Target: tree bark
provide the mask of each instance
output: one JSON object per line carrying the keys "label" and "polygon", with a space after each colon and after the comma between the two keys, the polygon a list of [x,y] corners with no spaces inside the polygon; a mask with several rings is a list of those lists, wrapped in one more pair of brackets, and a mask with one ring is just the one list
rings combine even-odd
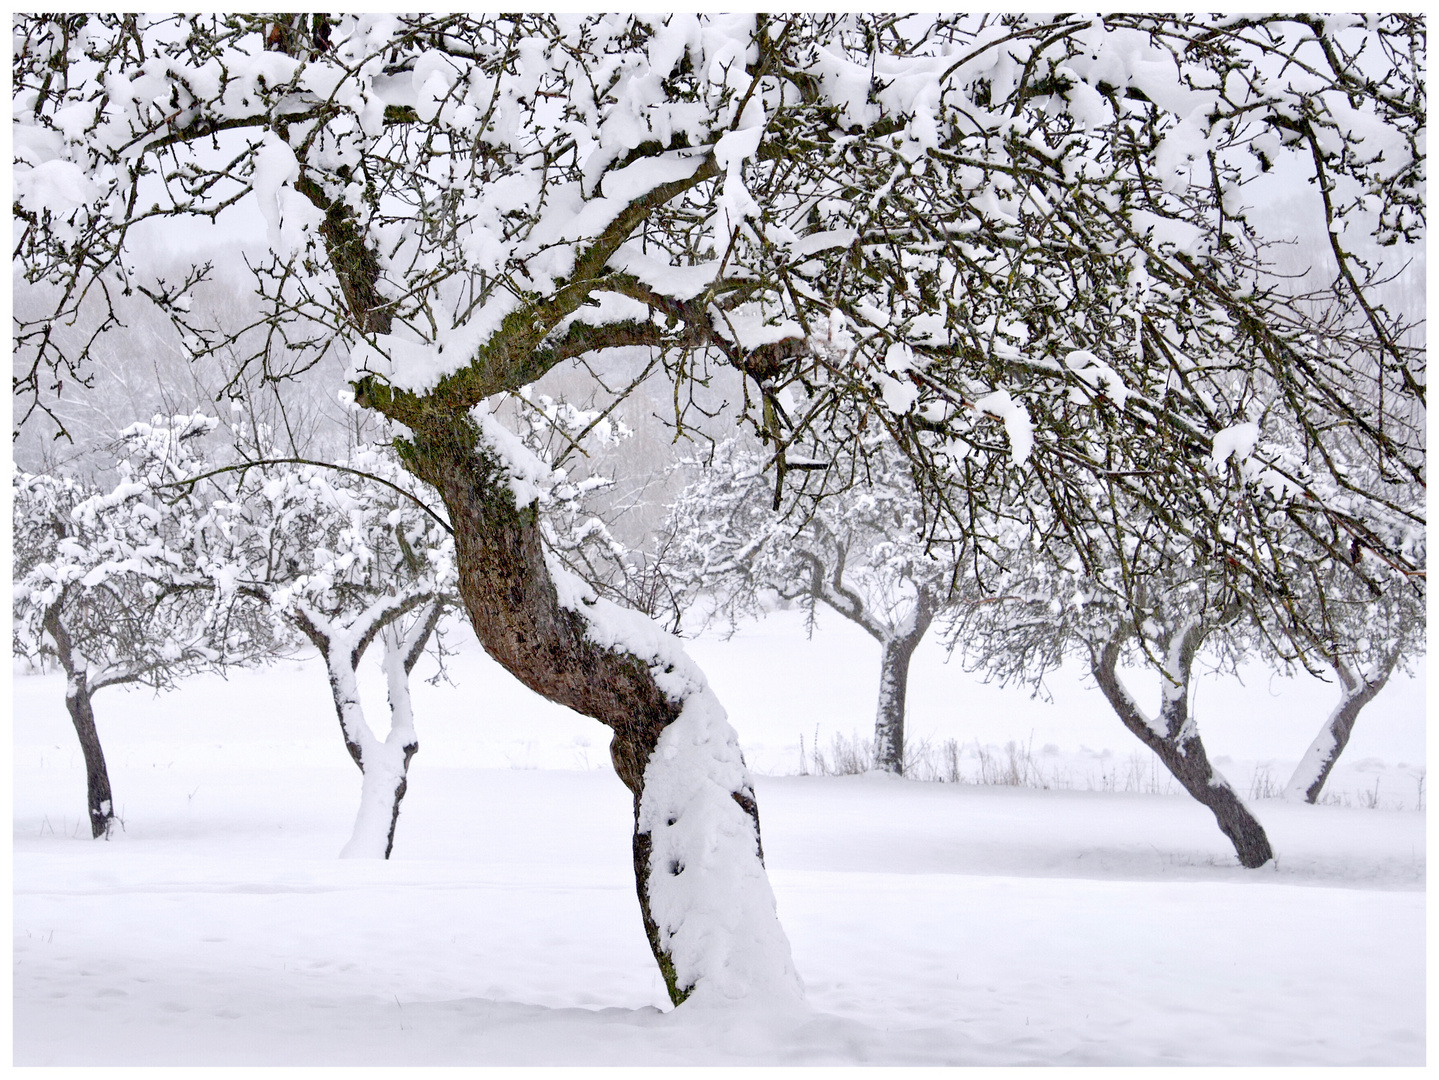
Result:
{"label": "tree bark", "polygon": [[1342,660],[1333,664],[1341,686],[1341,699],[1297,766],[1286,787],[1285,796],[1291,798],[1301,798],[1311,804],[1316,802],[1335,764],[1347,745],[1360,712],[1386,684],[1397,663],[1398,655],[1395,651],[1371,678],[1360,677]]}
{"label": "tree bark", "polygon": [[[603,723],[612,730],[611,755],[616,772],[632,793],[634,806],[633,865],[644,930],[673,1004],[681,1004],[704,980],[729,986],[725,996],[743,996],[755,982],[798,992],[798,983],[764,872],[757,804],[733,732],[697,670],[676,670],[690,661],[649,619],[588,597],[566,595],[564,604],[545,558],[535,505],[517,506],[504,465],[467,417],[427,410],[428,425],[406,418],[415,435],[401,450],[408,467],[440,493],[454,529],[461,599],[484,649],[531,690]],[[699,911],[684,906],[683,893],[728,910]],[[635,637],[655,641],[654,655],[636,653]],[[617,633],[605,620],[624,622],[628,632]],[[723,962],[714,961],[716,946],[727,953]]]}
{"label": "tree bark", "polygon": [[897,634],[881,640],[882,649],[881,670],[876,717],[874,763],[875,768],[903,776],[905,745],[905,723],[908,675],[912,656],[933,618],[933,606],[926,591],[921,590],[913,622],[907,633]]}
{"label": "tree bark", "polygon": [[407,791],[407,771],[411,758],[418,748],[417,741],[402,740],[381,742],[371,739],[363,755],[361,800],[351,837],[339,854],[341,858],[374,858],[387,859],[391,856],[401,803]]}
{"label": "tree bark", "polygon": [[84,671],[67,676],[66,704],[81,746],[87,772],[87,804],[92,830],[92,838],[109,838],[114,824],[113,799],[105,761],[94,718],[90,692]]}
{"label": "tree bark", "polygon": [[915,643],[905,639],[894,638],[883,642],[875,734],[874,767],[898,775],[903,775],[904,741],[904,728],[908,671]]}
{"label": "tree bark", "polygon": [[94,718],[87,672],[81,668],[74,654],[71,638],[60,617],[61,599],[44,614],[44,627],[56,644],[57,655],[67,676],[66,705],[79,740],[87,772],[87,807],[92,829],[92,838],[109,838],[114,824],[113,798],[103,751]]}
{"label": "tree bark", "polygon": [[931,624],[937,609],[935,598],[926,586],[917,584],[915,606],[907,621],[896,626],[875,616],[858,593],[846,587],[844,577],[848,545],[836,542],[836,554],[827,570],[825,561],[813,552],[801,550],[799,554],[810,569],[809,593],[843,617],[859,626],[880,644],[882,652],[876,718],[873,759],[874,769],[902,775],[905,749],[905,721],[908,674],[912,654]]}
{"label": "tree bark", "polygon": [[1152,723],[1137,706],[1117,674],[1118,659],[1127,630],[1114,635],[1092,660],[1092,672],[1104,694],[1126,727],[1150,748],[1185,790],[1213,813],[1220,828],[1233,845],[1241,865],[1252,869],[1262,866],[1274,857],[1263,827],[1221,774],[1213,769],[1197,729],[1188,715],[1188,690],[1194,655],[1205,633],[1201,624],[1195,621],[1175,631],[1168,642],[1169,663],[1159,723]]}

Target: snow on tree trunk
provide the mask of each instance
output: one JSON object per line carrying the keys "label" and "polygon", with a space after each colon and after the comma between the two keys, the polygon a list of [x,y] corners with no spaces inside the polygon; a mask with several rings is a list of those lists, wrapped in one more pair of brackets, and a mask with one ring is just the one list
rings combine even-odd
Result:
{"label": "snow on tree trunk", "polygon": [[365,719],[359,696],[356,672],[360,650],[355,626],[345,631],[324,627],[322,621],[314,612],[306,612],[307,633],[322,646],[335,705],[346,747],[362,774],[360,805],[351,837],[339,853],[342,858],[390,858],[401,801],[406,793],[408,763],[418,748],[410,702],[404,646],[385,634],[385,666],[391,711],[391,731],[383,742],[375,738]]}
{"label": "snow on tree trunk", "polygon": [[66,704],[79,739],[86,768],[87,780],[87,804],[93,838],[109,838],[114,822],[113,799],[105,761],[94,718],[86,673],[81,671],[69,675],[66,690]]}
{"label": "snow on tree trunk", "polygon": [[401,451],[414,472],[440,491],[454,529],[461,599],[485,650],[526,686],[612,728],[612,763],[634,798],[633,863],[644,929],[672,1001],[797,1000],[803,995],[763,865],[759,820],[753,786],[723,709],[677,640],[645,617],[594,597],[578,578],[552,570],[545,557],[534,503],[518,501],[503,458],[467,418],[427,411],[404,419],[416,435]]}
{"label": "snow on tree trunk", "polygon": [[726,713],[708,686],[690,687],[679,716],[662,730],[645,768],[637,798],[634,842],[637,882],[646,929],[675,1005],[689,998],[704,1002],[798,1000],[803,994],[765,871],[754,789]]}
{"label": "snow on tree trunk", "polygon": [[361,802],[351,837],[341,851],[341,858],[383,858],[386,854],[386,843],[395,783],[390,762],[384,761],[377,742],[365,722],[359,696],[355,668],[358,659],[351,644],[340,633],[332,633],[323,649],[334,703],[347,750],[362,774]]}
{"label": "snow on tree trunk", "polygon": [[905,742],[905,718],[908,674],[912,656],[924,631],[923,625],[916,633],[888,638],[882,642],[882,656],[875,733],[874,768],[902,776]]}
{"label": "snow on tree trunk", "polygon": [[1124,635],[1113,636],[1092,664],[1092,672],[1107,699],[1127,728],[1149,747],[1185,790],[1213,813],[1220,828],[1233,845],[1240,862],[1245,868],[1259,868],[1274,857],[1263,827],[1227,781],[1210,763],[1196,725],[1188,714],[1189,684],[1193,658],[1204,632],[1196,621],[1172,635],[1159,723],[1153,722],[1141,711],[1117,675],[1117,664]]}
{"label": "snow on tree trunk", "polygon": [[1348,742],[1359,713],[1385,685],[1398,660],[1397,652],[1369,678],[1360,678],[1343,662],[1335,664],[1341,687],[1341,699],[1295,769],[1285,789],[1285,798],[1304,800],[1311,804],[1316,802],[1331,771]]}
{"label": "snow on tree trunk", "polygon": [[438,619],[443,607],[437,602],[418,631],[406,638],[393,624],[380,633],[384,650],[382,663],[386,676],[391,717],[390,730],[377,756],[384,759],[387,769],[395,778],[392,788],[389,825],[384,853],[385,859],[391,855],[401,803],[407,791],[407,773],[409,762],[418,749],[418,741],[414,726],[408,677]]}
{"label": "snow on tree trunk", "polygon": [[417,748],[417,742],[401,744],[388,739],[383,743],[373,739],[367,744],[362,767],[362,785],[360,805],[351,837],[340,852],[340,858],[365,858],[388,859],[391,855],[401,802],[407,790],[407,771],[409,762]]}
{"label": "snow on tree trunk", "polygon": [[410,709],[407,672],[403,668],[402,657],[387,647],[384,663],[388,681],[392,720],[390,732],[383,743],[375,739],[366,726],[359,764],[362,775],[361,801],[351,838],[340,852],[342,858],[389,858],[392,852],[401,803],[407,791],[407,769],[418,746]]}

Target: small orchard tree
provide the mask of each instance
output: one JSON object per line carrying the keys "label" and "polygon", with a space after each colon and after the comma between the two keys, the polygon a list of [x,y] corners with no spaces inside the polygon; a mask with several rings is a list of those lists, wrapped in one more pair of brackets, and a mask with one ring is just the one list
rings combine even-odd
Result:
{"label": "small orchard tree", "polygon": [[[1223,668],[1258,655],[1283,667],[1329,665],[1344,688],[1340,704],[1302,762],[1289,788],[1317,793],[1364,704],[1382,687],[1394,665],[1422,639],[1422,534],[1406,524],[1423,504],[1423,483],[1384,464],[1384,453],[1341,430],[1320,446],[1282,405],[1287,388],[1266,379],[1246,390],[1252,421],[1227,427],[1212,437],[1209,452],[1191,471],[1213,487],[1201,500],[1212,516],[1194,518],[1176,537],[1171,506],[1162,505],[1118,476],[1101,476],[1076,487],[1073,505],[1089,504],[1088,514],[996,518],[989,542],[1010,553],[1000,572],[982,577],[950,631],[951,647],[963,647],[970,663],[999,678],[1035,681],[1067,655],[1079,654],[1125,726],[1149,746],[1192,796],[1211,809],[1245,866],[1261,866],[1272,854],[1259,822],[1209,762],[1188,704],[1192,667],[1201,647]],[[1351,489],[1378,493],[1371,523],[1394,540],[1392,548],[1372,549],[1356,531],[1337,553],[1345,523],[1336,520],[1324,529],[1290,503],[1296,472],[1321,455],[1333,473],[1321,484],[1336,501]],[[1087,389],[1072,395],[1079,408],[1101,412],[1125,393],[1093,352],[1067,355],[1065,365],[1086,375]],[[1125,687],[1118,669],[1124,659],[1140,660],[1160,674],[1162,703],[1151,720]],[[1265,515],[1264,534],[1250,534],[1248,551],[1213,559],[1245,531],[1227,512]],[[1365,415],[1381,416],[1377,385],[1355,388],[1354,406]],[[1243,557],[1265,572],[1246,586],[1236,582],[1232,568]],[[1402,547],[1412,562],[1391,557]]]}
{"label": "small orchard tree", "polygon": [[87,771],[87,806],[94,838],[109,837],[115,819],[114,800],[93,707],[93,694],[112,685],[143,684],[163,691],[189,673],[253,661],[274,645],[264,629],[211,584],[207,554],[198,537],[206,507],[194,497],[176,500],[161,496],[165,484],[198,460],[188,444],[212,431],[215,421],[195,414],[133,425],[123,433],[116,467],[120,481],[110,492],[97,491],[72,477],[13,473],[15,651],[28,657],[54,656],[66,676],[66,704],[79,739]]}
{"label": "small orchard tree", "polygon": [[868,436],[865,459],[828,462],[789,461],[788,469],[808,475],[798,490],[827,483],[847,490],[809,504],[809,514],[786,517],[773,508],[774,481],[766,466],[770,455],[746,448],[736,439],[723,441],[673,507],[670,527],[677,537],[670,563],[671,572],[685,580],[692,594],[705,594],[729,619],[759,613],[762,593],[823,604],[860,627],[881,645],[873,767],[898,774],[903,772],[906,692],[911,657],[947,598],[952,563],[941,562],[924,542],[923,507],[909,475],[909,463],[885,434]]}
{"label": "small orchard tree", "polygon": [[[1195,659],[1201,647],[1239,613],[1235,608],[1216,609],[1211,598],[1182,589],[1171,589],[1164,597],[1138,602],[1147,615],[1137,626],[1124,614],[1102,642],[1087,641],[1091,673],[1122,723],[1150,748],[1187,792],[1212,812],[1220,828],[1233,845],[1241,865],[1253,870],[1273,859],[1273,851],[1263,827],[1226,778],[1211,764],[1191,708],[1191,680]],[[1132,651],[1158,659],[1161,679],[1159,708],[1155,717],[1148,715],[1126,687],[1118,672],[1119,662],[1133,642]]]}
{"label": "small orchard tree", "polygon": [[[187,487],[237,477],[207,525],[210,544],[225,556],[218,570],[235,590],[266,605],[280,633],[298,631],[322,656],[345,746],[362,775],[360,807],[351,837],[340,854],[346,857],[388,858],[392,849],[410,761],[418,748],[408,676],[437,631],[443,613],[455,603],[453,547],[448,524],[420,506],[404,486],[408,480],[390,454],[363,449],[338,468],[314,464],[244,464],[217,469],[200,466],[184,480]],[[365,720],[356,673],[367,650],[377,639],[381,642],[390,713],[389,733],[380,738]]]}
{"label": "small orchard tree", "polygon": [[[1336,566],[1354,536],[1374,556],[1345,572],[1400,577],[1422,573],[1423,510],[1339,476],[1322,450],[1343,425],[1404,478],[1423,474],[1423,355],[1374,291],[1387,269],[1370,251],[1422,245],[1425,207],[1424,23],[1418,16],[897,15],[82,15],[20,16],[12,34],[18,274],[52,291],[47,311],[15,325],[17,417],[44,411],[57,384],[84,385],[87,352],[58,350],[52,331],[90,304],[107,332],[105,289],[147,291],[203,353],[265,325],[263,363],[345,350],[355,402],[400,424],[404,465],[437,492],[454,527],[461,600],[485,649],[530,688],[612,727],[616,770],[634,795],[634,864],[643,925],[672,1000],[801,993],[765,874],[753,788],[722,707],[677,643],[552,574],[512,434],[476,407],[518,392],[558,366],[642,353],[665,372],[684,425],[690,388],[719,368],[740,374],[747,417],[773,441],[781,484],[790,446],[815,442],[855,451],[868,424],[882,424],[915,462],[926,502],[959,533],[999,510],[1032,519],[1042,537],[1056,522],[1117,553],[1125,535],[1088,488],[1095,479],[1148,507],[1171,541],[1258,605],[1305,566],[1278,558],[1271,542],[1279,518],[1303,521]],[[213,221],[244,206],[269,249],[253,262],[256,310],[241,328],[206,323],[176,305],[193,275],[161,279],[140,255],[155,224]],[[1263,192],[1314,182],[1304,227],[1328,245],[1343,334],[1317,333],[1293,289],[1262,274]],[[1287,484],[1269,493],[1202,469],[1217,436],[1258,421],[1293,424],[1314,452],[1291,459],[1265,437],[1252,455]],[[1274,418],[1248,415],[1256,392],[1278,385]]]}
{"label": "small orchard tree", "polygon": [[[1369,547],[1360,535],[1350,535],[1344,560],[1328,560],[1319,540],[1304,528],[1289,527],[1284,548],[1308,559],[1310,571],[1288,583],[1282,611],[1269,611],[1268,619],[1284,619],[1305,648],[1291,651],[1273,648],[1276,633],[1257,635],[1257,651],[1287,670],[1302,664],[1314,675],[1330,673],[1338,684],[1339,699],[1283,789],[1286,797],[1316,802],[1337,760],[1344,751],[1361,711],[1384,687],[1395,670],[1406,670],[1425,650],[1426,611],[1422,591],[1411,584],[1423,573],[1395,573],[1385,554]],[[1416,476],[1394,468],[1393,462],[1347,430],[1347,424],[1334,431],[1324,451],[1347,486],[1385,492],[1393,509],[1423,508],[1427,497],[1423,473]],[[1400,515],[1390,512],[1387,528],[1424,559],[1425,545],[1422,533],[1406,528]],[[1379,416],[1379,386],[1362,387],[1368,401],[1360,399],[1370,414]],[[1290,455],[1296,458],[1312,449],[1293,432],[1290,436]],[[1252,476],[1254,466],[1246,460],[1238,470]],[[1413,414],[1422,424],[1422,411]]]}
{"label": "small orchard tree", "polygon": [[[360,448],[336,465],[278,457],[270,427],[253,419],[233,425],[235,463],[194,462],[191,475],[174,479],[173,486],[188,491],[211,484],[223,493],[206,525],[213,549],[227,553],[214,573],[245,596],[261,601],[270,611],[276,634],[295,632],[322,655],[346,748],[362,774],[360,809],[342,857],[388,858],[392,852],[402,801],[408,789],[408,766],[419,745],[408,678],[431,642],[442,650],[438,632],[444,614],[457,605],[450,525],[424,503],[392,454],[381,448]],[[553,555],[612,587],[624,576],[624,550],[586,508],[586,497],[610,482],[596,475],[573,483],[564,472],[537,462],[526,479],[545,506],[544,536]],[[628,433],[597,414],[541,396],[521,417],[521,438],[551,454],[556,436],[569,450],[600,449]],[[380,738],[365,719],[358,688],[357,671],[371,644],[380,641],[391,718],[388,733]]]}
{"label": "small orchard tree", "polygon": [[1315,652],[1330,668],[1339,688],[1339,700],[1299,762],[1284,789],[1284,797],[1316,803],[1331,772],[1348,743],[1361,710],[1379,694],[1396,670],[1405,669],[1425,649],[1425,612],[1405,590],[1390,590],[1377,598],[1365,597],[1366,601],[1349,605],[1350,611],[1334,621],[1344,635],[1316,645]]}
{"label": "small orchard tree", "polygon": [[[1191,682],[1195,660],[1206,645],[1215,662],[1232,665],[1255,634],[1235,629],[1243,610],[1232,593],[1156,541],[1163,535],[1139,514],[1124,514],[1130,559],[1122,565],[1086,568],[1081,554],[1053,540],[1037,545],[1019,528],[1010,527],[1010,567],[959,602],[946,634],[950,648],[961,651],[967,667],[997,681],[1041,684],[1045,673],[1072,656],[1081,659],[1123,725],[1146,745],[1191,797],[1210,810],[1245,868],[1258,868],[1274,856],[1262,825],[1231,785],[1210,761],[1191,707]],[[1128,659],[1159,673],[1159,707],[1148,713],[1126,685],[1119,668]]]}
{"label": "small orchard tree", "polygon": [[143,579],[128,574],[102,575],[89,590],[81,583],[95,568],[88,541],[70,515],[91,493],[69,478],[24,474],[17,469],[14,475],[15,630],[13,650],[32,661],[47,654],[57,659],[66,676],[65,702],[80,743],[87,774],[87,806],[93,838],[109,837],[115,817],[112,790],[92,706],[92,695],[106,686],[139,681],[145,675],[169,672],[169,659],[145,646],[155,640],[146,636],[148,598],[143,595]]}

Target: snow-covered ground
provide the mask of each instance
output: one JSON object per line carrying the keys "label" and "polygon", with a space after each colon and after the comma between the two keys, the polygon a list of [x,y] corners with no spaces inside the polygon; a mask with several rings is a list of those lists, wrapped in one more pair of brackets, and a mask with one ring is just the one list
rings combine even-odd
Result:
{"label": "snow-covered ground", "polygon": [[[950,739],[965,777],[1001,775],[1011,764],[1035,787],[920,782],[868,776],[800,776],[801,755],[870,726],[879,649],[859,631],[831,617],[809,641],[798,613],[780,612],[726,640],[709,635],[691,644],[730,713],[757,779],[767,863],[811,1011],[783,1016],[671,1011],[642,933],[630,867],[630,797],[608,767],[606,730],[523,691],[458,632],[452,686],[415,686],[420,744],[390,863],[339,861],[358,801],[359,775],[346,756],[319,663],[292,661],[228,680],[197,679],[166,696],[106,689],[95,702],[124,831],[110,844],[85,838],[82,767],[56,675],[14,678],[14,1059],[16,1064],[960,1063],[1242,1063],[1423,1064],[1425,1040],[1424,678],[1395,680],[1365,712],[1332,785],[1334,805],[1253,801],[1279,856],[1261,871],[1242,871],[1206,810],[1166,786],[1096,692],[1065,670],[1052,681],[1053,703],[976,684],[928,642],[915,656],[909,726],[941,765]],[[1333,687],[1253,673],[1246,685],[1210,678],[1197,689],[1196,712],[1213,756],[1242,793],[1281,784],[1329,711]],[[383,716],[383,683],[370,670],[371,720]]]}

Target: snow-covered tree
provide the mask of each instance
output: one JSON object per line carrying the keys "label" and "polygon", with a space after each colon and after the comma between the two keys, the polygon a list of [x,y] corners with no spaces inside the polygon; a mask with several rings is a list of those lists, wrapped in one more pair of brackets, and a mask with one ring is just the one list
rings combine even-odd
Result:
{"label": "snow-covered tree", "polygon": [[[1102,643],[1089,643],[1090,670],[1104,695],[1125,726],[1145,743],[1190,795],[1209,809],[1235,850],[1241,865],[1254,869],[1273,859],[1273,851],[1263,827],[1227,779],[1211,764],[1191,708],[1191,680],[1195,659],[1204,642],[1236,611],[1215,611],[1204,596],[1176,597],[1173,592],[1147,607],[1150,613],[1137,627],[1124,616]],[[1155,716],[1151,717],[1132,695],[1119,674],[1119,663],[1132,640],[1136,651],[1160,658],[1160,703]]]}
{"label": "snow-covered tree", "polygon": [[[961,652],[967,667],[1003,683],[1016,682],[1039,686],[1047,672],[1071,656],[1083,662],[1121,722],[1154,753],[1187,793],[1211,811],[1245,867],[1258,868],[1274,856],[1263,827],[1226,778],[1210,763],[1191,704],[1191,681],[1196,658],[1207,644],[1213,663],[1232,665],[1253,630],[1237,635],[1231,632],[1243,613],[1231,592],[1173,563],[1163,572],[1150,572],[1128,597],[1114,588],[1125,576],[1116,566],[1089,575],[1077,557],[1058,565],[1051,558],[1054,546],[1038,549],[1020,542],[1010,568],[993,583],[990,597],[966,596],[946,633],[951,647]],[[1124,660],[1159,673],[1159,706],[1151,715],[1127,686],[1119,668]]]}
{"label": "snow-covered tree", "polygon": [[[1224,536],[1243,534],[1227,514],[1257,495],[1244,512],[1266,511],[1271,516],[1260,552],[1268,573],[1257,590],[1238,587],[1224,560],[1211,559],[1171,533],[1167,509],[1106,478],[1075,487],[1078,495],[1109,518],[1114,543],[1094,543],[1095,530],[1082,519],[999,517],[975,532],[1009,553],[996,573],[978,575],[978,587],[966,595],[948,636],[970,664],[1003,681],[1037,682],[1068,655],[1080,657],[1125,725],[1149,747],[1189,793],[1212,810],[1245,866],[1261,866],[1272,854],[1260,823],[1208,761],[1189,702],[1193,664],[1202,647],[1220,667],[1232,667],[1245,657],[1259,657],[1286,669],[1301,664],[1316,672],[1328,667],[1339,679],[1342,698],[1287,786],[1313,800],[1345,744],[1360,709],[1382,688],[1397,662],[1422,650],[1424,614],[1414,584],[1423,574],[1388,563],[1352,534],[1341,563],[1329,559],[1338,536],[1315,531],[1306,516],[1282,510],[1288,479],[1254,459],[1261,424],[1236,425],[1216,435],[1200,470],[1227,485],[1207,499],[1216,516],[1208,526]],[[1374,456],[1344,430],[1317,447],[1282,412],[1283,388],[1268,382],[1251,390],[1255,415],[1269,418],[1271,451],[1298,468],[1308,456],[1323,456],[1347,488],[1383,492],[1394,513],[1384,520],[1402,532],[1400,520],[1424,507],[1423,483],[1397,475],[1383,476],[1382,455]],[[1161,702],[1155,720],[1148,716],[1125,686],[1118,669],[1122,660],[1139,661],[1160,675]],[[1423,566],[1424,534],[1415,530],[1399,542]],[[1068,356],[1072,366],[1098,363],[1092,353]],[[1359,411],[1381,412],[1376,402],[1354,399]]]}
{"label": "snow-covered tree", "polygon": [[[752,786],[722,708],[677,644],[552,572],[512,434],[477,407],[581,356],[598,372],[609,352],[657,354],[681,404],[715,364],[743,373],[748,417],[774,442],[781,483],[793,442],[855,445],[878,422],[919,465],[922,494],[962,530],[996,508],[1081,531],[1089,544],[1119,550],[1124,532],[1082,490],[1096,479],[1149,506],[1181,553],[1212,564],[1257,606],[1301,568],[1271,544],[1276,514],[1300,519],[1356,577],[1417,574],[1424,510],[1350,483],[1318,452],[1295,458],[1266,429],[1287,422],[1315,449],[1343,424],[1399,477],[1423,474],[1423,356],[1373,294],[1376,243],[1417,248],[1424,231],[1424,24],[1418,16],[734,15],[246,16],[59,15],[17,18],[14,35],[16,256],[23,279],[53,288],[50,313],[16,325],[18,416],[46,407],[48,386],[85,380],[86,352],[58,353],[48,332],[111,289],[148,290],[201,354],[236,337],[177,306],[190,279],[160,281],[136,255],[157,223],[216,220],[243,207],[264,226],[269,254],[253,263],[267,357],[346,349],[355,401],[403,426],[406,467],[437,490],[454,526],[461,598],[485,648],[530,687],[612,727],[616,768],[635,796],[635,868],[644,925],[673,1000],[800,992],[763,868]],[[1297,297],[1259,272],[1262,199],[1313,179],[1310,231],[1328,237],[1344,334],[1317,334]],[[1201,464],[1253,423],[1261,427],[1222,476]],[[1251,415],[1256,387],[1281,386],[1276,415]]]}
{"label": "snow-covered tree", "polygon": [[[1384,554],[1369,551],[1360,535],[1350,535],[1347,561],[1326,560],[1322,542],[1294,522],[1288,530],[1287,549],[1309,559],[1310,573],[1293,581],[1284,600],[1284,613],[1303,636],[1297,656],[1271,648],[1275,635],[1260,635],[1259,653],[1287,669],[1301,663],[1316,675],[1332,674],[1339,687],[1339,699],[1284,788],[1286,796],[1315,802],[1339,756],[1343,753],[1361,710],[1382,690],[1395,670],[1408,670],[1425,649],[1426,615],[1422,587],[1415,589],[1404,579],[1423,579],[1423,570],[1356,575],[1352,569],[1383,564]],[[1421,516],[1427,495],[1423,474],[1407,476],[1381,453],[1373,453],[1343,425],[1334,431],[1322,451],[1349,487],[1383,492],[1395,507],[1414,508]],[[1382,385],[1361,388],[1369,397],[1363,403],[1372,415],[1381,415]],[[1406,541],[1423,565],[1425,542],[1422,531],[1412,531]],[[1291,436],[1292,454],[1303,452],[1304,442]],[[1422,408],[1412,418],[1423,430]],[[1308,614],[1322,608],[1322,619]],[[1282,617],[1272,610],[1268,618]]]}
{"label": "snow-covered tree", "polygon": [[787,516],[773,509],[774,480],[767,467],[769,455],[746,447],[736,438],[721,443],[674,505],[671,525],[678,540],[670,555],[670,571],[685,580],[693,595],[704,595],[715,604],[715,613],[730,618],[759,614],[764,593],[823,604],[864,629],[882,648],[874,746],[874,767],[894,773],[903,773],[906,690],[911,657],[948,596],[954,561],[943,561],[925,543],[921,502],[909,475],[909,464],[886,435],[867,436],[865,461],[823,462],[807,480],[846,490],[813,502],[806,516]]}
{"label": "snow-covered tree", "polygon": [[[230,588],[265,604],[282,634],[293,629],[314,645],[323,659],[345,746],[362,775],[360,807],[351,837],[340,854],[349,857],[388,858],[392,849],[410,761],[418,747],[408,679],[448,607],[454,606],[454,562],[448,524],[426,510],[405,489],[413,483],[387,451],[360,450],[338,468],[314,464],[277,463],[215,468],[200,463],[185,481],[220,483],[232,479],[208,526],[209,543],[224,556],[219,572]],[[365,719],[356,673],[366,652],[377,638],[382,645],[390,714],[389,732],[380,738]]]}
{"label": "snow-covered tree", "polygon": [[1331,771],[1347,745],[1361,711],[1383,689],[1396,670],[1406,670],[1425,650],[1425,611],[1403,590],[1393,589],[1377,598],[1365,597],[1361,602],[1345,605],[1348,610],[1334,622],[1342,634],[1316,646],[1315,653],[1331,669],[1339,690],[1339,700],[1295,768],[1284,790],[1285,797],[1316,803]]}
{"label": "snow-covered tree", "polygon": [[115,465],[119,480],[111,491],[97,490],[72,477],[13,472],[13,502],[15,651],[27,657],[53,656],[66,675],[66,704],[80,741],[87,772],[87,801],[93,837],[109,836],[115,819],[114,801],[94,713],[93,694],[111,685],[144,684],[162,691],[193,672],[253,660],[272,645],[263,627],[234,603],[235,596],[213,588],[208,554],[200,538],[205,505],[193,497],[172,499],[164,487],[177,470],[182,474],[198,460],[188,444],[210,433],[216,421],[197,414],[132,425],[124,433]]}

